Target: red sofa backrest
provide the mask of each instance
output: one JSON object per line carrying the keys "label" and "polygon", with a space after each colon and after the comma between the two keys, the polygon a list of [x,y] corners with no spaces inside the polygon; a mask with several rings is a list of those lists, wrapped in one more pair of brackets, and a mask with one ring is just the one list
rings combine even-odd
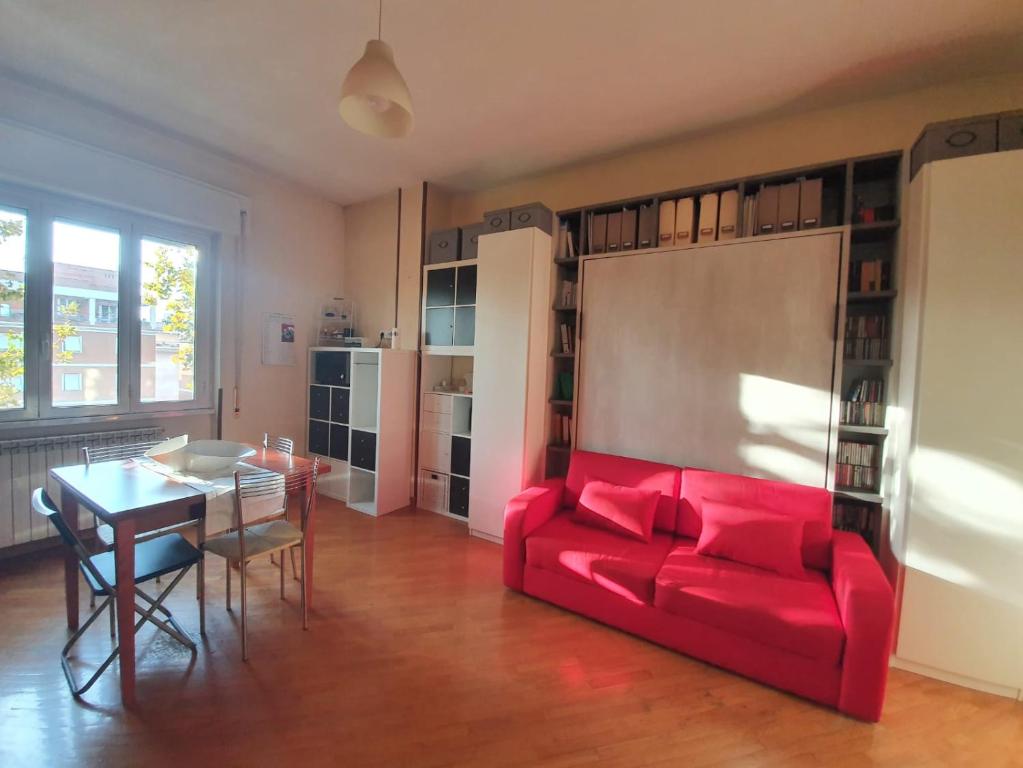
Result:
{"label": "red sofa backrest", "polygon": [[655,489],[661,492],[655,519],[655,529],[672,534],[676,527],[676,518],[682,470],[674,466],[641,460],[585,451],[573,451],[565,484],[564,501],[566,506],[574,508],[586,483],[592,480],[600,480],[618,485],[647,489]]}
{"label": "red sofa backrest", "polygon": [[825,489],[691,468],[685,468],[682,472],[681,494],[676,530],[679,535],[698,539],[702,528],[702,501],[706,499],[739,506],[763,509],[804,519],[803,560],[806,566],[823,570],[830,568],[830,546],[832,531],[832,494]]}

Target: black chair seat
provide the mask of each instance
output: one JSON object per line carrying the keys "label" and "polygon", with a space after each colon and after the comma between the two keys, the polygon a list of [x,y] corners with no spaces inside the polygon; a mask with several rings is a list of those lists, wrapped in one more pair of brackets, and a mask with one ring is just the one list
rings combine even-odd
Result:
{"label": "black chair seat", "polygon": [[[202,558],[202,553],[178,533],[174,533],[135,544],[135,583],[139,584],[195,564]],[[91,556],[90,560],[96,569],[111,586],[117,588],[114,551]],[[104,595],[108,592],[87,569],[83,568],[83,573],[92,591],[98,595]]]}

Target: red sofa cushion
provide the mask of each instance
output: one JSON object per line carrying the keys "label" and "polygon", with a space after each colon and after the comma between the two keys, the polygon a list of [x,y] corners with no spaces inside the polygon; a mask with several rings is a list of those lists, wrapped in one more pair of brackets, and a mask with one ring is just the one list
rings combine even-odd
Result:
{"label": "red sofa cushion", "polygon": [[702,529],[702,508],[705,500],[770,511],[795,517],[804,521],[802,559],[806,566],[823,570],[830,568],[832,520],[832,495],[825,489],[697,469],[685,468],[682,473],[680,501],[676,528],[678,535],[698,540]]}
{"label": "red sofa cushion", "polygon": [[659,491],[661,495],[657,508],[654,525],[655,530],[671,533],[675,531],[681,476],[681,470],[674,466],[630,458],[613,456],[585,451],[573,451],[565,484],[564,502],[566,507],[575,507],[587,482],[594,480],[601,480],[612,484]]}
{"label": "red sofa cushion", "polygon": [[654,580],[674,542],[670,535],[655,532],[649,544],[573,522],[568,514],[561,513],[540,527],[526,539],[526,564],[581,581],[594,584],[636,603],[652,603],[654,596]]}
{"label": "red sofa cushion", "polygon": [[573,515],[573,521],[649,543],[653,533],[653,524],[660,493],[655,490],[647,490],[611,484],[600,480],[592,480],[585,485]]}
{"label": "red sofa cushion", "polygon": [[696,548],[697,554],[716,557],[761,568],[794,578],[805,578],[801,552],[804,523],[796,518],[768,511],[753,509],[715,502],[704,499],[702,529]]}
{"label": "red sofa cushion", "polygon": [[845,635],[831,587],[825,576],[817,571],[808,571],[805,579],[794,579],[743,564],[699,555],[695,550],[695,541],[681,542],[671,551],[656,578],[654,605],[668,612],[752,639],[764,644],[809,658],[836,665],[841,661]]}

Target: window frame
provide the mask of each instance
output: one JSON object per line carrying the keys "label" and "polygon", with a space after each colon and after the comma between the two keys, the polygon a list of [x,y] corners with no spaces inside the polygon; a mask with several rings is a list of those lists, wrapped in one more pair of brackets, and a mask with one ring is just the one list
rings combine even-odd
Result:
{"label": "window frame", "polygon": [[[215,355],[218,332],[216,312],[219,236],[205,229],[179,224],[101,204],[0,181],[0,207],[22,211],[28,216],[26,225],[23,407],[0,410],[0,429],[44,421],[53,424],[86,422],[114,417],[212,413],[216,380]],[[117,230],[120,234],[117,321],[106,326],[117,333],[117,405],[53,405],[53,338],[53,290],[52,235],[54,222],[62,220],[81,225]],[[148,402],[141,401],[141,240],[147,238],[197,245],[200,255],[196,279],[195,399],[183,401],[175,400]]]}

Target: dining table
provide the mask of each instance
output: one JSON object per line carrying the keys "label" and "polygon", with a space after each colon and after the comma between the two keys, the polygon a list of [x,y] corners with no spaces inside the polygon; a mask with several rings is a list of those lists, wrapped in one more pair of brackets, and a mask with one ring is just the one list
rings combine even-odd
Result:
{"label": "dining table", "polygon": [[[153,471],[137,460],[129,459],[68,466],[49,470],[60,489],[60,514],[72,531],[79,530],[79,509],[84,508],[113,529],[116,585],[135,584],[135,535],[188,521],[196,521],[197,543],[201,546],[204,535],[207,497],[203,491],[171,476]],[[309,499],[311,460],[259,445],[250,445],[256,452],[242,460],[249,466],[279,473],[302,484],[301,503],[311,505],[305,534],[306,602],[312,606],[315,503],[315,494]],[[133,589],[117,588],[115,599],[122,704],[129,706],[135,703],[135,597]],[[72,631],[79,627],[79,562],[74,552],[68,548],[64,561],[67,623]],[[321,474],[330,471],[330,464],[320,463],[318,470]],[[197,574],[201,590],[204,571],[201,563]]]}

